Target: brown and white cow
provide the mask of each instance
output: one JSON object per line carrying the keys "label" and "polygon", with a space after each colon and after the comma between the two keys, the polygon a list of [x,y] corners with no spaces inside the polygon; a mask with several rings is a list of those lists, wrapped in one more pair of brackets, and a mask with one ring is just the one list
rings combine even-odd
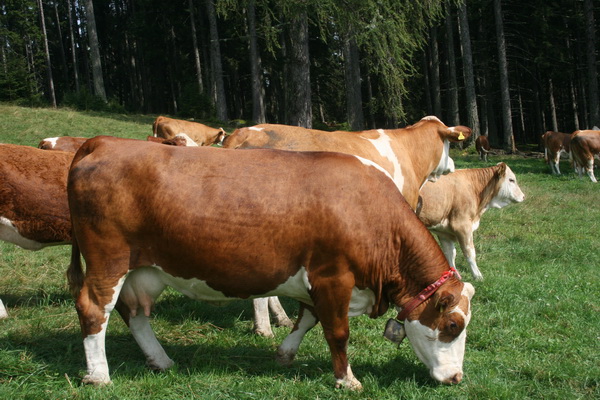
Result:
{"label": "brown and white cow", "polygon": [[561,175],[559,165],[561,154],[564,154],[570,158],[570,143],[572,138],[572,134],[553,131],[547,131],[541,136],[544,144],[544,158],[550,167],[552,174]]}
{"label": "brown and white cow", "polygon": [[571,156],[578,174],[580,178],[584,170],[593,182],[597,182],[597,181],[594,175],[594,158],[599,158],[600,150],[600,131],[596,130],[581,130],[575,131],[572,135],[571,144]]}
{"label": "brown and white cow", "polygon": [[437,117],[429,116],[410,126],[398,129],[381,129],[356,132],[338,131],[330,132],[276,124],[264,124],[237,129],[223,141],[223,148],[269,148],[300,151],[334,151],[359,156],[378,164],[388,172],[412,208],[416,210],[418,204],[419,190],[428,179],[433,181],[443,174],[449,172],[449,143],[464,140],[470,136],[471,130],[465,126],[447,127]]}
{"label": "brown and white cow", "polygon": [[168,145],[183,146],[198,147],[198,144],[192,140],[189,136],[184,133],[176,134],[172,139],[166,139],[158,137],[152,136],[147,136],[147,141]]}
{"label": "brown and white cow", "polygon": [[[110,383],[104,343],[110,312],[117,307],[153,369],[164,370],[174,364],[154,336],[148,319],[156,298],[168,285],[195,299],[220,302],[240,298],[285,295],[301,302],[299,317],[291,334],[279,345],[278,358],[282,363],[291,363],[306,332],[320,322],[330,349],[337,386],[356,389],[362,386],[352,373],[347,356],[349,332],[348,317],[364,314],[379,317],[392,305],[402,310],[398,318],[417,355],[426,365],[434,379],[443,383],[461,382],[467,325],[471,317],[472,284],[460,281],[431,234],[413,212],[389,177],[376,165],[358,157],[330,152],[296,152],[269,150],[237,151],[207,147],[179,148],[100,136],[87,142],[76,155],[69,174],[68,193],[74,236],[74,252],[68,274],[71,289],[77,294],[76,306],[83,333],[88,372],[85,383]],[[83,277],[78,248],[86,261],[86,273]]]}
{"label": "brown and white cow", "polygon": [[[0,144],[0,240],[15,244],[27,250],[39,250],[47,246],[71,243],[71,228],[66,191],[67,175],[74,153],[58,151],[46,151],[27,146]],[[0,318],[7,316],[6,310],[0,300]]]}
{"label": "brown and white cow", "polygon": [[85,141],[89,139],[88,137],[78,137],[62,136],[60,137],[45,138],[39,142],[38,147],[39,149],[50,150],[66,151],[75,153],[79,148]]}
{"label": "brown and white cow", "polygon": [[488,160],[488,154],[491,148],[488,140],[487,136],[483,135],[479,135],[475,141],[475,144],[476,150],[479,155],[479,160],[487,162]]}
{"label": "brown and white cow", "polygon": [[160,116],[156,118],[153,124],[153,133],[155,137],[160,137],[166,139],[171,139],[177,135],[183,133],[187,135],[196,143],[200,146],[209,146],[215,144],[220,144],[223,140],[225,136],[225,131],[221,128],[215,128],[199,123]]}
{"label": "brown and white cow", "polygon": [[421,191],[422,201],[422,206],[418,212],[418,216],[425,225],[438,236],[442,248],[451,266],[455,267],[456,250],[453,242],[458,242],[467,261],[475,279],[479,280],[484,279],[476,263],[476,255],[473,237],[473,232],[478,229],[482,215],[490,208],[501,208],[510,204],[524,202],[525,196],[518,185],[515,174],[506,164],[501,162],[495,166],[486,168],[468,169],[458,170],[442,177],[436,182],[425,185]]}

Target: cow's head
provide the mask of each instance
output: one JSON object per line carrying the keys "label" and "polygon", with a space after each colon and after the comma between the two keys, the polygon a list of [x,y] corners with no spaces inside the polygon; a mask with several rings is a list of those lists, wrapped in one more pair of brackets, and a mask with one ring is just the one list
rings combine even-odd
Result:
{"label": "cow's head", "polygon": [[434,116],[427,116],[420,121],[434,121],[437,125],[437,132],[443,144],[443,151],[439,163],[427,179],[434,182],[442,175],[452,172],[454,165],[449,156],[450,142],[461,142],[469,138],[472,133],[471,129],[465,126],[460,126],[448,127],[438,118]]}
{"label": "cow's head", "polygon": [[497,164],[498,186],[496,195],[489,204],[489,207],[494,208],[501,208],[513,203],[519,203],[525,200],[525,196],[517,182],[516,176],[510,168],[504,163],[502,162]]}
{"label": "cow's head", "polygon": [[417,356],[428,368],[432,377],[441,383],[452,384],[458,383],[462,380],[463,374],[462,368],[465,350],[466,334],[466,329],[471,317],[471,308],[470,303],[475,291],[471,284],[455,281],[453,285],[447,284],[442,286],[422,305],[411,312],[407,318],[402,321],[389,320],[384,336],[396,343],[400,343],[405,336],[408,338]]}

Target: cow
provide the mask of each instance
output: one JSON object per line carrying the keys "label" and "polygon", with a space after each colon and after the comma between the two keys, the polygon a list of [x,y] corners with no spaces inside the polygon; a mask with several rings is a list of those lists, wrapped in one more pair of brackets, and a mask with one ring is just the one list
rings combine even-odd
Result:
{"label": "cow", "polygon": [[458,170],[442,177],[436,182],[425,185],[421,190],[422,206],[418,212],[419,218],[439,239],[443,251],[451,266],[455,267],[456,250],[453,242],[458,242],[469,265],[473,277],[477,280],[482,280],[483,276],[477,265],[473,236],[473,232],[478,229],[482,215],[490,208],[501,208],[510,204],[523,202],[525,197],[517,182],[515,174],[505,163],[501,162],[495,166],[484,168]]}
{"label": "cow", "polygon": [[596,130],[580,130],[573,133],[571,141],[571,157],[574,163],[577,172],[580,178],[581,177],[584,169],[592,182],[596,183],[597,181],[594,175],[594,157],[598,158],[598,154],[600,153],[600,131]]}
{"label": "cow", "polygon": [[75,153],[84,142],[90,138],[84,137],[77,137],[63,136],[61,137],[55,137],[42,139],[38,145],[38,149],[51,150],[66,151]]}
{"label": "cow", "polygon": [[[276,124],[263,124],[251,127],[237,129],[223,141],[223,148],[238,148],[242,149],[263,148],[303,151],[333,151],[356,155],[376,163],[386,169],[412,208],[417,210],[419,199],[419,190],[427,180],[434,180],[440,175],[451,171],[453,164],[449,154],[449,142],[464,140],[470,136],[471,130],[465,126],[447,127],[436,116],[427,116],[415,124],[406,128],[385,130],[381,129],[356,132],[338,131],[330,132]],[[273,336],[268,316],[258,310],[267,310],[266,299],[258,299],[254,301],[255,312],[256,332],[265,336]],[[269,304],[277,306],[278,300],[269,298]]]}
{"label": "cow", "polygon": [[[348,362],[349,316],[367,314],[374,318],[386,312],[391,304],[401,312],[391,323],[403,333],[388,337],[399,341],[405,334],[434,379],[449,384],[461,382],[467,325],[471,317],[472,284],[461,281],[456,270],[451,268],[435,239],[417,217],[390,178],[378,165],[359,157],[329,152],[296,152],[261,149],[242,151],[204,147],[196,148],[161,146],[119,138],[99,137],[85,143],[75,156],[68,178],[68,196],[74,235],[72,261],[67,274],[81,325],[87,364],[85,383],[104,384],[111,382],[104,344],[109,316],[115,307],[126,322],[152,369],[165,370],[174,364],[154,336],[148,319],[156,298],[167,285],[197,300],[218,302],[284,294],[301,302],[299,316],[294,328],[277,349],[279,363],[291,363],[306,332],[320,322],[332,357],[336,386],[357,390],[361,387]],[[86,261],[86,273],[82,272],[80,253]]]}
{"label": "cow", "polygon": [[487,162],[488,160],[488,154],[491,148],[488,140],[487,136],[483,135],[479,135],[475,141],[475,144],[476,150],[479,156],[479,160]]}
{"label": "cow", "polygon": [[166,139],[153,136],[147,136],[147,141],[168,145],[198,147],[198,144],[192,140],[189,136],[184,133],[176,134],[172,139]]}
{"label": "cow", "polygon": [[200,123],[159,116],[156,119],[153,124],[153,136],[167,139],[171,139],[179,134],[184,133],[200,146],[209,146],[215,144],[221,144],[225,136],[225,132],[223,128],[213,128]]}
{"label": "cow", "polygon": [[269,148],[300,151],[332,151],[356,155],[371,161],[383,167],[393,178],[399,189],[414,210],[418,206],[419,190],[427,180],[435,181],[440,175],[448,172],[449,154],[449,143],[463,141],[471,136],[471,129],[465,126],[447,127],[436,116],[428,116],[413,125],[404,128],[384,130],[380,129],[355,132],[339,131],[330,132],[285,125],[265,124],[237,129],[223,141],[223,148]]}
{"label": "cow", "polygon": [[[15,244],[27,250],[39,250],[48,246],[71,243],[71,226],[66,193],[67,175],[74,153],[59,151],[47,151],[28,146],[0,144],[0,240]],[[0,318],[7,317],[6,309],[0,300]]]}
{"label": "cow", "polygon": [[544,144],[544,157],[550,168],[553,175],[560,175],[559,163],[561,154],[564,154],[570,158],[570,143],[572,138],[572,134],[553,131],[547,131],[541,136]]}

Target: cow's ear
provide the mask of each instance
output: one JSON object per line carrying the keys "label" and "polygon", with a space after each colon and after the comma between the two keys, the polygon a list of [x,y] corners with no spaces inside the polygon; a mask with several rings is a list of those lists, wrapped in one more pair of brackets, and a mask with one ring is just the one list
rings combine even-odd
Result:
{"label": "cow's ear", "polygon": [[500,176],[504,176],[506,172],[507,166],[508,165],[503,162],[501,162],[497,164],[498,168],[498,175]]}
{"label": "cow's ear", "polygon": [[455,298],[453,294],[449,292],[442,292],[444,293],[440,293],[439,297],[437,297],[435,305],[436,309],[438,309],[440,313],[442,313],[450,306],[454,304],[455,300]]}
{"label": "cow's ear", "polygon": [[454,142],[460,142],[465,140],[469,138],[472,133],[471,129],[465,126],[455,126],[451,127],[445,128],[445,134],[447,139]]}

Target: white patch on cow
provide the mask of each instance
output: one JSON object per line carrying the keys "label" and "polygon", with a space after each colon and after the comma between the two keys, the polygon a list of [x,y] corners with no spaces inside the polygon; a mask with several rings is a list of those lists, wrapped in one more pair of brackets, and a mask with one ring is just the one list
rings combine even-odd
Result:
{"label": "white patch on cow", "polygon": [[354,156],[359,159],[363,164],[374,167],[385,174],[388,177],[393,181],[393,177],[389,174],[389,172],[379,165],[372,161],[356,155]]}
{"label": "white patch on cow", "polygon": [[24,237],[18,232],[17,228],[13,225],[12,221],[4,217],[0,217],[0,240],[12,243],[21,247],[27,250],[39,250],[49,245],[48,244],[40,243],[30,239]]}
{"label": "white patch on cow", "polygon": [[398,159],[391,146],[391,141],[390,137],[386,134],[384,130],[378,128],[377,132],[381,135],[376,139],[371,139],[363,138],[372,144],[381,156],[388,160],[392,163],[393,167],[393,171],[392,178],[401,193],[404,185],[404,177],[402,173],[401,166]]}
{"label": "white patch on cow", "polygon": [[[431,376],[435,379],[441,382],[452,383],[455,378],[462,379],[462,368],[464,357],[466,337],[466,329],[471,317],[470,306],[467,315],[458,307],[451,311],[451,313],[459,313],[463,316],[465,324],[465,329],[450,343],[439,341],[440,330],[436,329],[432,329],[422,324],[417,320],[410,321],[406,320],[404,325],[407,336],[418,358],[429,368]],[[461,295],[470,298],[473,296],[474,290],[471,284],[466,283]]]}
{"label": "white patch on cow", "polygon": [[8,317],[8,314],[6,309],[1,299],[0,300],[0,319],[3,319]]}
{"label": "white patch on cow", "polygon": [[158,341],[149,323],[149,318],[145,315],[138,315],[129,319],[129,327],[132,334],[146,357],[147,365],[154,370],[166,370],[175,364],[167,355],[163,348]]}
{"label": "white patch on cow", "polygon": [[336,383],[335,388],[343,388],[351,390],[362,390],[362,384],[354,377],[353,373],[349,364],[348,365],[345,378],[340,379],[336,379]]}
{"label": "white patch on cow", "polygon": [[437,166],[428,177],[428,180],[434,182],[442,175],[446,174],[454,170],[454,162],[450,159],[449,155],[450,147],[450,142],[446,139],[443,144],[443,149],[442,153],[441,158]]}
{"label": "white patch on cow", "polygon": [[257,127],[250,127],[247,129],[255,131],[261,131],[265,128],[259,127],[261,128]]}
{"label": "white patch on cow", "polygon": [[278,348],[277,353],[277,359],[280,364],[284,365],[288,365],[293,361],[304,336],[308,331],[316,325],[317,321],[316,317],[309,310],[305,308],[293,331],[286,337]]}
{"label": "white patch on cow", "polygon": [[50,148],[52,148],[52,149],[56,147],[57,141],[60,138],[56,137],[52,137],[54,138],[46,138],[42,140],[50,143]]}
{"label": "white patch on cow", "polygon": [[362,290],[356,287],[354,287],[352,291],[352,295],[349,307],[349,317],[352,317],[370,313],[372,310],[375,303],[375,295],[371,289],[366,289]]}
{"label": "white patch on cow", "polygon": [[525,200],[525,195],[521,190],[517,183],[516,176],[507,165],[505,175],[498,192],[490,202],[488,206],[490,208],[502,208],[513,203],[519,203]]}
{"label": "white patch on cow", "polygon": [[106,329],[108,324],[110,313],[113,310],[118,298],[122,287],[126,278],[125,276],[118,280],[117,284],[113,289],[113,296],[111,300],[105,307],[105,321],[101,326],[101,330],[96,334],[90,334],[83,340],[87,363],[88,373],[84,378],[84,382],[98,384],[110,383],[109,371],[106,357],[105,346]]}
{"label": "white patch on cow", "polygon": [[176,135],[175,138],[181,138],[185,139],[186,145],[186,146],[191,147],[199,147],[197,143],[190,138],[187,134],[183,133],[180,133]]}

